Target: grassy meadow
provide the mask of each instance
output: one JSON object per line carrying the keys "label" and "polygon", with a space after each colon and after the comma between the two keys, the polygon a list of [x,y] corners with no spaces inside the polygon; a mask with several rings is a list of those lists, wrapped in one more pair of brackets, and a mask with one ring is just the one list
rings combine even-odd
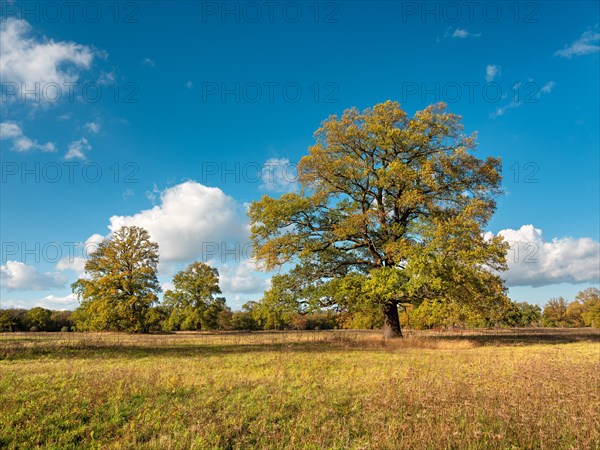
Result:
{"label": "grassy meadow", "polygon": [[435,449],[450,448],[489,449],[596,449],[600,447],[600,339],[598,330],[539,330],[415,333],[401,340],[383,341],[378,332],[345,331],[144,335],[108,333],[0,333],[0,448],[139,448],[148,449],[193,448],[233,448]]}

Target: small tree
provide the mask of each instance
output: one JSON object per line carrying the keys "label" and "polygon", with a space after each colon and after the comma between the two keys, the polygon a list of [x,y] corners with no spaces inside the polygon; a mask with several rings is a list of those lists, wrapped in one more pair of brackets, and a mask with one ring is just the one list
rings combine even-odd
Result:
{"label": "small tree", "polygon": [[51,331],[52,325],[52,311],[41,307],[35,307],[27,311],[24,318],[28,328],[32,329],[33,327],[37,331]]}
{"label": "small tree", "polygon": [[567,314],[568,301],[561,297],[550,299],[544,308],[542,321],[544,326],[553,327],[565,327],[569,325]]}
{"label": "small tree", "polygon": [[224,298],[216,296],[222,292],[219,286],[219,274],[217,269],[200,262],[194,262],[184,270],[177,273],[173,279],[174,288],[165,292],[164,299],[164,305],[170,313],[165,325],[169,329],[194,330],[209,329],[217,329],[219,324],[219,315],[226,307]]}
{"label": "small tree", "polygon": [[584,326],[589,326],[597,328],[600,328],[600,289],[594,287],[590,287],[578,293],[575,300],[581,302],[583,306],[583,310],[581,314]]}
{"label": "small tree", "polygon": [[157,277],[158,255],[158,245],[150,240],[148,232],[142,228],[134,226],[119,228],[110,238],[104,240],[85,263],[85,276],[72,284],[72,288],[82,302],[75,317],[78,329],[103,330],[125,330],[137,332],[147,331],[146,316],[152,305],[158,301],[157,293],[161,290]]}

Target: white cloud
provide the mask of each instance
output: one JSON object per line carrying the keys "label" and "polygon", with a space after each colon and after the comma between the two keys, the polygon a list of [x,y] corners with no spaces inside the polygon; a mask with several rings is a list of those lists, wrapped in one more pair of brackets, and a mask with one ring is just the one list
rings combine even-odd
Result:
{"label": "white cloud", "polygon": [[226,264],[219,267],[220,283],[220,287],[225,294],[238,294],[242,293],[249,294],[256,294],[264,292],[269,286],[269,279],[256,275],[261,275],[256,269],[253,263],[249,261],[243,261],[236,266],[232,266]]}
{"label": "white cloud", "polygon": [[187,81],[185,84],[185,86],[189,89],[193,89],[194,87],[193,82],[191,81]]}
{"label": "white cloud", "polygon": [[83,245],[82,252],[84,256],[88,256],[95,252],[99,245],[106,237],[96,233],[92,235],[87,239]]}
{"label": "white cloud", "polygon": [[113,232],[122,226],[136,225],[145,228],[150,234],[152,239],[158,243],[161,260],[168,262],[182,262],[197,259],[218,258],[224,261],[231,257],[235,257],[246,246],[249,239],[249,225],[242,206],[218,188],[208,187],[193,181],[188,181],[167,189],[160,193],[160,204],[131,216],[111,216],[109,229]]}
{"label": "white cloud", "polygon": [[94,134],[98,134],[99,133],[101,129],[101,125],[100,123],[96,121],[97,122],[89,122],[84,125],[86,129],[90,132]]}
{"label": "white cloud", "polygon": [[536,228],[532,225],[523,225],[519,230],[508,229],[501,230],[498,234],[503,236],[505,240],[511,245],[507,258],[509,269],[503,276],[507,282],[508,286],[541,286],[560,283],[569,283],[598,282],[600,275],[600,244],[590,238],[574,238],[570,237],[556,238],[548,242],[544,239],[541,229]]}
{"label": "white cloud", "polygon": [[600,33],[596,30],[588,30],[581,35],[577,40],[566,46],[562,49],[555,52],[555,55],[571,59],[572,57],[596,53],[600,52]]}
{"label": "white cloud", "polygon": [[[0,40],[2,44],[2,52],[0,56],[0,77],[4,83],[11,82],[23,85],[29,90],[35,89],[35,82],[41,86],[56,82],[61,88],[68,83],[76,82],[81,71],[89,69],[97,52],[90,47],[72,42],[57,42],[45,37],[39,38],[34,35],[32,26],[24,20],[10,18],[0,21]],[[27,96],[27,99],[34,99],[34,96]]]}
{"label": "white cloud", "polygon": [[[103,241],[105,237],[99,234],[93,234],[84,242],[78,244],[78,252],[61,259],[56,263],[55,268],[56,270],[61,272],[66,271],[72,271],[76,273],[79,278],[84,276],[86,259],[97,250],[99,244]],[[82,256],[75,256],[80,254]]]}
{"label": "white cloud", "polygon": [[464,39],[470,37],[480,37],[482,33],[471,33],[466,30],[466,29],[456,28],[452,35],[453,38],[457,38]]}
{"label": "white cloud", "polygon": [[53,310],[73,310],[79,305],[76,296],[72,293],[62,297],[54,295],[50,295],[46,296],[41,299],[25,300],[2,299],[0,305],[3,308],[15,308],[30,309],[34,307],[41,307]]}
{"label": "white cloud", "polygon": [[272,158],[266,161],[263,165],[261,176],[261,183],[259,186],[260,190],[275,192],[292,192],[296,191],[298,187],[296,169],[287,158],[283,159]]}
{"label": "white cloud", "polygon": [[496,118],[504,115],[507,111],[521,107],[524,103],[522,101],[518,101],[513,99],[510,103],[501,107],[499,107],[490,115],[492,118]]}
{"label": "white cloud", "polygon": [[61,273],[41,273],[37,271],[35,267],[18,261],[13,261],[9,260],[5,264],[0,266],[0,287],[8,291],[19,290],[31,291],[48,290],[54,288],[63,288],[67,280]]}
{"label": "white cloud", "polygon": [[47,296],[42,300],[38,301],[35,306],[40,306],[45,307],[49,309],[56,310],[74,310],[79,304],[76,295],[71,293],[64,296],[56,296],[51,294]]}
{"label": "white cloud", "polygon": [[500,76],[501,72],[501,66],[495,65],[487,65],[486,68],[486,76],[485,78],[488,83],[493,81],[497,76]]}
{"label": "white cloud", "polygon": [[155,67],[156,65],[155,61],[149,58],[144,58],[141,62],[142,65],[145,66],[151,67]]}
{"label": "white cloud", "polygon": [[85,257],[76,256],[64,258],[58,261],[55,266],[56,270],[60,271],[64,271],[69,270],[76,272],[79,276],[83,275],[86,261]]}
{"label": "white cloud", "polygon": [[56,147],[54,143],[50,142],[43,144],[38,143],[37,140],[25,136],[20,126],[13,122],[2,122],[0,125],[0,140],[9,140],[12,144],[11,150],[18,152],[26,152],[32,150],[39,150],[43,152],[52,152],[56,151]]}
{"label": "white cloud", "polygon": [[85,152],[86,152],[92,149],[91,145],[89,143],[86,138],[81,138],[80,140],[74,141],[69,144],[68,150],[64,157],[66,160],[77,159],[85,160],[86,158]]}

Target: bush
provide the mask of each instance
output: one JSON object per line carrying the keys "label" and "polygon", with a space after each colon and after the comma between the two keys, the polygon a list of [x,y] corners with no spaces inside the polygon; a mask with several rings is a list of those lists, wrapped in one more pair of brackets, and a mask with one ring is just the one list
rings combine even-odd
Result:
{"label": "bush", "polygon": [[29,331],[32,332],[37,332],[39,331],[37,326],[32,326]]}
{"label": "bush", "polygon": [[64,333],[65,332],[69,332],[70,330],[68,326],[63,326],[60,331]]}

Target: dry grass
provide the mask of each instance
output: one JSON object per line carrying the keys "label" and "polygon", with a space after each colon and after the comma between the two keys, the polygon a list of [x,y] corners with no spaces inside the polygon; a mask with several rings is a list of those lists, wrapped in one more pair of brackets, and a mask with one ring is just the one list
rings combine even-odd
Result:
{"label": "dry grass", "polygon": [[599,449],[600,349],[597,330],[510,330],[501,332],[417,333],[400,341],[383,341],[377,332],[232,333],[134,336],[123,334],[0,334],[0,447],[17,448],[283,448],[470,448],[474,449],[547,448]]}

